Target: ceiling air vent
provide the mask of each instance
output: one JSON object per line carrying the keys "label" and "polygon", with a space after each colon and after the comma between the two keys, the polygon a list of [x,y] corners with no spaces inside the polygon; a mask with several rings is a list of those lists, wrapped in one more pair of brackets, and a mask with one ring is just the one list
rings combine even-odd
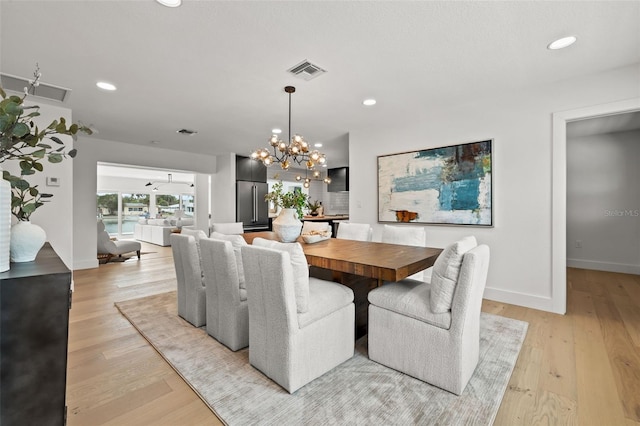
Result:
{"label": "ceiling air vent", "polygon": [[[54,100],[60,102],[64,102],[71,91],[71,89],[60,87],[45,83],[40,81],[39,85],[31,89],[29,95]],[[0,84],[4,90],[8,90],[21,93],[24,93],[24,88],[29,86],[30,84],[28,79],[21,77],[0,73]]]}
{"label": "ceiling air vent", "polygon": [[288,70],[287,71],[298,77],[303,79],[307,81],[317,77],[327,72],[327,71],[318,66],[313,64],[306,60],[296,65]]}

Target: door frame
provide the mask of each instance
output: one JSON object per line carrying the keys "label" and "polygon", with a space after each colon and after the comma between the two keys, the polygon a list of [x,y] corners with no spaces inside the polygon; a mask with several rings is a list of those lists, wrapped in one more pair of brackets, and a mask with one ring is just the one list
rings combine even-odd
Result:
{"label": "door frame", "polygon": [[552,205],[551,252],[552,311],[561,314],[566,314],[566,297],[567,291],[566,268],[566,206],[567,190],[566,186],[567,164],[567,150],[566,129],[569,122],[585,119],[638,111],[640,110],[640,97],[622,101],[564,111],[553,113],[552,140],[552,177],[551,181]]}

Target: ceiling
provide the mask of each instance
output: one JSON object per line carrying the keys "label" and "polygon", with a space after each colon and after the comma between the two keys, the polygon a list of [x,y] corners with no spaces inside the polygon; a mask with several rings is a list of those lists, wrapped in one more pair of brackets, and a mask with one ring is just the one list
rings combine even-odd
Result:
{"label": "ceiling", "polygon": [[[180,8],[166,8],[153,1],[14,1],[0,1],[0,72],[29,78],[38,62],[43,82],[73,89],[65,105],[73,110],[73,118],[98,129],[95,138],[209,154],[228,152],[246,154],[265,144],[272,128],[281,127],[287,135],[288,99],[283,89],[286,84],[298,87],[292,98],[292,132],[302,134],[310,143],[321,142],[330,167],[348,165],[348,132],[363,128],[386,129],[408,125],[445,107],[525,87],[545,84],[640,62],[640,2],[601,1],[422,2],[324,1],[279,2],[271,1],[184,1]],[[306,59],[329,71],[309,82],[287,74],[286,70]],[[567,49],[552,51],[545,48],[553,40],[573,33],[579,41]],[[101,79],[117,85],[116,92],[104,92],[94,85]],[[198,130],[196,135],[185,136],[175,133],[182,128]],[[361,105],[367,96],[379,101],[373,108]]]}
{"label": "ceiling", "polygon": [[574,138],[602,134],[640,130],[640,111],[636,112],[611,115],[569,122],[567,125],[567,138]]}

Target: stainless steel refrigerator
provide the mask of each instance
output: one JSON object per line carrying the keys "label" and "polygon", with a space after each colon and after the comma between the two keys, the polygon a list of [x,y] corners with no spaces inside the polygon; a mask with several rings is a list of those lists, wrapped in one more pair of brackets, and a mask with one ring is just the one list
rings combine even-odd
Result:
{"label": "stainless steel refrigerator", "polygon": [[264,198],[268,191],[268,184],[263,182],[236,181],[236,213],[238,222],[243,222],[243,227],[245,232],[269,230],[268,205]]}

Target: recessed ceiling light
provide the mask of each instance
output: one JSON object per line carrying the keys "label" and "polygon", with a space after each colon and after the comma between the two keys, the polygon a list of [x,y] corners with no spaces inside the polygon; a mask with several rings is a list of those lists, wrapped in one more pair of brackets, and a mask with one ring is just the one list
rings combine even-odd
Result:
{"label": "recessed ceiling light", "polygon": [[547,46],[548,49],[553,50],[561,49],[569,46],[576,42],[577,38],[574,36],[568,36],[554,41]]}
{"label": "recessed ceiling light", "polygon": [[376,100],[374,99],[366,99],[361,103],[366,106],[372,106],[376,104]]}
{"label": "recessed ceiling light", "polygon": [[321,143],[316,143],[315,142],[314,147],[319,148],[323,146],[323,144]]}
{"label": "recessed ceiling light", "polygon": [[102,81],[100,81],[96,83],[96,86],[101,89],[108,91],[114,91],[117,89],[116,86],[110,83]]}
{"label": "recessed ceiling light", "polygon": [[273,130],[272,128],[272,133],[275,134],[279,134],[283,131],[282,130],[278,128],[274,128]]}
{"label": "recessed ceiling light", "polygon": [[181,5],[182,1],[183,0],[156,0],[158,3],[164,6],[169,7],[178,7]]}

